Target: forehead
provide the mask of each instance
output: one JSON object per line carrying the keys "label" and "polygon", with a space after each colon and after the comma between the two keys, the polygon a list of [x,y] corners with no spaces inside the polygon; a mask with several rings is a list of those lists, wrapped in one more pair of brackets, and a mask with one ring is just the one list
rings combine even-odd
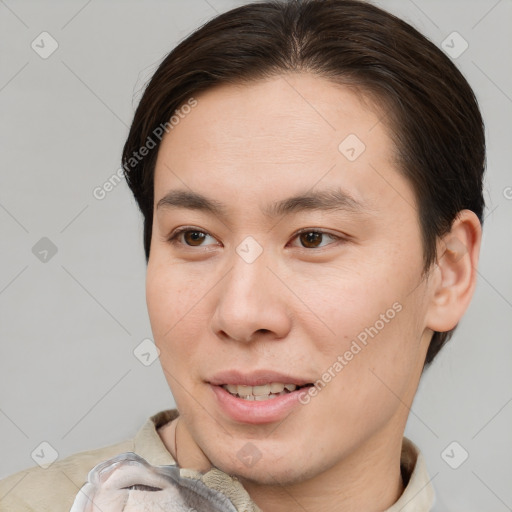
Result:
{"label": "forehead", "polygon": [[[188,146],[199,150],[211,148],[215,144],[222,144],[225,151],[239,149],[241,154],[266,149],[265,154],[260,154],[258,158],[273,157],[277,154],[282,155],[287,149],[291,153],[301,150],[304,155],[309,151],[317,152],[320,146],[330,147],[345,133],[356,133],[364,140],[378,140],[384,135],[384,125],[375,131],[376,124],[381,124],[382,113],[376,111],[376,104],[358,90],[337,84],[308,73],[290,73],[243,84],[223,84],[196,95],[197,106],[180,120],[180,130],[173,128],[167,139],[174,138],[177,145],[186,137]],[[280,144],[269,144],[270,137]],[[196,137],[190,137],[192,129]]]}
{"label": "forehead", "polygon": [[271,202],[285,196],[283,187],[289,192],[306,190],[314,187],[335,189],[342,185],[357,200],[370,204],[374,199],[396,201],[395,185],[407,188],[394,163],[395,149],[388,131],[382,120],[382,113],[373,107],[373,102],[346,86],[338,85],[318,76],[292,73],[240,85],[219,85],[194,97],[197,102],[164,137],[160,146],[155,172],[155,196],[156,202],[171,187],[186,187],[209,196],[221,189],[224,198],[241,204],[261,195]]}

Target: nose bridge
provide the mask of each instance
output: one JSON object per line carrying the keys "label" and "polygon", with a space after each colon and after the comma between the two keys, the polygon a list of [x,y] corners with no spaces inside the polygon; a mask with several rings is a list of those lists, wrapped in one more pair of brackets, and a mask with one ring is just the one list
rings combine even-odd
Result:
{"label": "nose bridge", "polygon": [[236,248],[231,260],[232,264],[232,270],[228,275],[228,279],[223,294],[226,304],[232,299],[241,315],[244,310],[252,308],[254,314],[258,308],[259,310],[260,301],[265,298],[268,302],[268,297],[272,287],[269,281],[271,273],[267,267],[269,263],[268,256],[260,245],[261,249],[256,248],[253,242],[243,242]]}
{"label": "nose bridge", "polygon": [[283,294],[275,277],[268,267],[272,267],[271,254],[265,251],[262,246],[252,237],[246,237],[235,249],[230,261],[231,269],[225,277],[223,285],[220,290],[215,314],[213,327],[217,334],[221,333],[239,341],[250,341],[257,331],[272,331],[276,337],[283,337],[289,327],[289,322],[286,305],[283,299]]}

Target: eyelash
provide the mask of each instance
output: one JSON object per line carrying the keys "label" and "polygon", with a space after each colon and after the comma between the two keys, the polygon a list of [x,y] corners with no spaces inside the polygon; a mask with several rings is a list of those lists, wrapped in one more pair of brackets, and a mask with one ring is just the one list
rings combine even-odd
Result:
{"label": "eyelash", "polygon": [[[211,236],[208,232],[202,230],[191,226],[185,226],[176,230],[168,237],[167,241],[171,244],[175,246],[183,246],[189,249],[194,249],[194,247],[182,243],[177,240],[180,235],[186,232],[196,232]],[[337,242],[342,241],[347,241],[347,238],[341,236],[335,235],[325,231],[317,229],[308,228],[304,228],[295,233],[291,240],[293,240],[299,236],[304,233],[319,233],[323,235],[326,235],[336,240],[329,246]],[[302,249],[307,251],[324,249],[326,246],[318,248],[314,248],[300,247]],[[195,247],[200,248],[204,246],[195,246]]]}

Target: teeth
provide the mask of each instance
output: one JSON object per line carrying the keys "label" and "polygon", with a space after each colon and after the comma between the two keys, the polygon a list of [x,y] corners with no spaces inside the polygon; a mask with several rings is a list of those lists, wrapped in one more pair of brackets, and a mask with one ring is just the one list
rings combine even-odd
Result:
{"label": "teeth", "polygon": [[276,397],[296,390],[298,385],[292,384],[286,384],[273,382],[267,384],[255,386],[237,385],[230,384],[221,386],[230,393],[246,400],[255,401],[253,400],[260,401],[276,398]]}
{"label": "teeth", "polygon": [[268,394],[270,395],[254,396],[254,400],[257,401],[263,401],[269,399],[273,399],[277,397],[279,395],[272,394]]}
{"label": "teeth", "polygon": [[252,386],[238,385],[237,388],[238,388],[237,392],[240,396],[245,395],[253,395],[253,390]]}
{"label": "teeth", "polygon": [[268,384],[264,385],[254,386],[252,388],[252,394],[256,396],[258,396],[269,395],[271,391],[271,386]]}
{"label": "teeth", "polygon": [[285,387],[285,385],[280,383],[271,383],[270,386],[271,389],[270,389],[272,393],[279,393],[283,391]]}

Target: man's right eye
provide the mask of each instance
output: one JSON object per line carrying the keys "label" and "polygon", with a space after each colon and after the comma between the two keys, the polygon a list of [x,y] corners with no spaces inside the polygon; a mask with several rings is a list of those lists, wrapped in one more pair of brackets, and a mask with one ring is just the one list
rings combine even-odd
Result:
{"label": "man's right eye", "polygon": [[142,484],[134,484],[134,485],[121,488],[124,490],[134,490],[152,492],[162,491],[162,489],[160,488]]}
{"label": "man's right eye", "polygon": [[[197,228],[190,226],[187,226],[176,229],[168,238],[167,241],[174,245],[183,247],[187,249],[197,247],[202,247],[206,245],[201,243],[209,236],[212,240],[216,240],[213,236],[206,232]],[[184,235],[185,243],[181,242],[182,235]],[[190,233],[193,236],[189,236]]]}

